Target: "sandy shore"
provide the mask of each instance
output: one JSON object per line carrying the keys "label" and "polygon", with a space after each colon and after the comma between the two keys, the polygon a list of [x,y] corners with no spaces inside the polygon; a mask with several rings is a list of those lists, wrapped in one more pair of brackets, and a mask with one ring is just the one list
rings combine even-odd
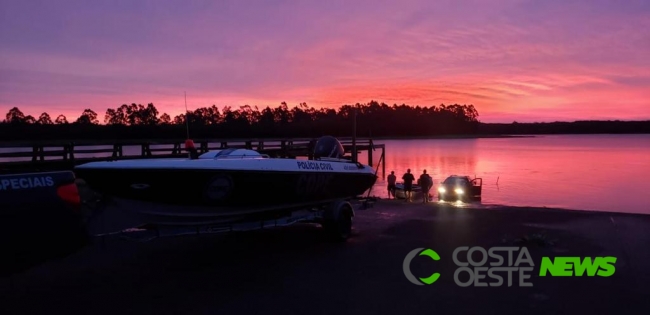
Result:
{"label": "sandy shore", "polygon": [[[0,280],[0,314],[34,314],[53,313],[76,314],[218,314],[294,313],[385,314],[427,313],[479,314],[641,314],[650,312],[647,294],[650,281],[650,216],[616,213],[572,211],[534,208],[497,207],[486,209],[457,208],[447,205],[410,203],[381,200],[373,208],[357,211],[353,236],[346,244],[331,243],[325,239],[319,226],[308,224],[240,234],[162,238],[143,243],[119,238],[106,238],[68,257],[50,262],[9,278]],[[517,287],[517,276],[512,287],[460,287],[452,280],[456,267],[451,258],[454,248],[461,246],[509,246],[526,246],[535,263],[531,287]],[[615,275],[609,277],[537,277],[541,256],[617,256]],[[441,261],[420,259],[413,261],[413,271],[424,275],[439,271],[441,278],[432,285],[417,286],[407,280],[402,269],[404,257],[414,248],[432,248],[440,254]]]}

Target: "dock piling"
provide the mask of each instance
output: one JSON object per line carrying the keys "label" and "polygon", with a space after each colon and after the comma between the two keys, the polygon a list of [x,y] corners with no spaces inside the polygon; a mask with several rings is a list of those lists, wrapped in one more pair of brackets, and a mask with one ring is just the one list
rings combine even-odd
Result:
{"label": "dock piling", "polygon": [[382,168],[382,178],[385,179],[385,172],[386,174],[385,167],[385,159],[386,161],[385,152],[385,146],[382,145],[381,148]]}

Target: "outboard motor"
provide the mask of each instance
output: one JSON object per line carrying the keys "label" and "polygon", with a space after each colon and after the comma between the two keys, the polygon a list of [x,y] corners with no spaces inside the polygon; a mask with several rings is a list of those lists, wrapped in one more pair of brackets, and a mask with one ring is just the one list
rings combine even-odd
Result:
{"label": "outboard motor", "polygon": [[314,159],[325,158],[333,158],[342,159],[344,155],[345,151],[343,145],[335,137],[329,136],[324,136],[319,138],[315,145],[314,150]]}

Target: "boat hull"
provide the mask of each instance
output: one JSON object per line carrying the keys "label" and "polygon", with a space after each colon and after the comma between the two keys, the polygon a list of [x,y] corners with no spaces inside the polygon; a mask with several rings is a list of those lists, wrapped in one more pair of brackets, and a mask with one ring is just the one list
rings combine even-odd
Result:
{"label": "boat hull", "polygon": [[101,234],[112,233],[135,227],[150,226],[209,226],[215,228],[222,224],[226,224],[264,220],[269,222],[287,217],[297,211],[310,212],[330,206],[341,199],[323,200],[316,202],[293,203],[274,206],[230,207],[212,207],[208,206],[163,204],[146,201],[118,198],[111,198],[105,206],[104,217],[95,219],[92,225],[94,234]]}
{"label": "boat hull", "polygon": [[90,188],[103,194],[130,200],[136,200],[167,204],[221,207],[230,209],[240,207],[244,208],[272,206],[358,196],[372,187],[377,177],[371,172],[299,172],[293,171],[206,169],[136,169],[84,168],[75,170],[78,177],[86,181]]}

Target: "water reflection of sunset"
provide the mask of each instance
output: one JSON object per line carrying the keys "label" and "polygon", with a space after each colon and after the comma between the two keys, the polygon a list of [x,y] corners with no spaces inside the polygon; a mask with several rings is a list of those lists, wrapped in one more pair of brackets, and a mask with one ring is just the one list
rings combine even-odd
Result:
{"label": "water reflection of sunset", "polygon": [[[414,174],[421,174],[424,169],[434,178],[434,181],[444,179],[448,172],[456,172],[459,174],[474,173],[476,168],[475,145],[477,140],[455,140],[448,143],[429,143],[418,140],[397,140],[380,141],[387,144],[386,158],[387,172],[394,171],[401,176],[409,167]],[[360,161],[367,162],[367,156],[365,153],[360,155]],[[455,145],[456,141],[466,141],[460,145]]]}
{"label": "water reflection of sunset", "polygon": [[[418,176],[425,167],[433,178],[436,185],[452,174],[483,177],[483,203],[491,203],[601,210],[629,212],[648,212],[647,206],[650,202],[650,196],[644,189],[645,178],[650,178],[650,152],[646,144],[650,142],[648,135],[576,135],[572,136],[544,136],[532,138],[458,140],[392,140],[380,141],[386,144],[386,172],[395,171],[399,179],[408,167]],[[381,177],[372,192],[380,196],[385,196],[385,181]],[[360,159],[365,163],[367,156],[361,155]]]}

